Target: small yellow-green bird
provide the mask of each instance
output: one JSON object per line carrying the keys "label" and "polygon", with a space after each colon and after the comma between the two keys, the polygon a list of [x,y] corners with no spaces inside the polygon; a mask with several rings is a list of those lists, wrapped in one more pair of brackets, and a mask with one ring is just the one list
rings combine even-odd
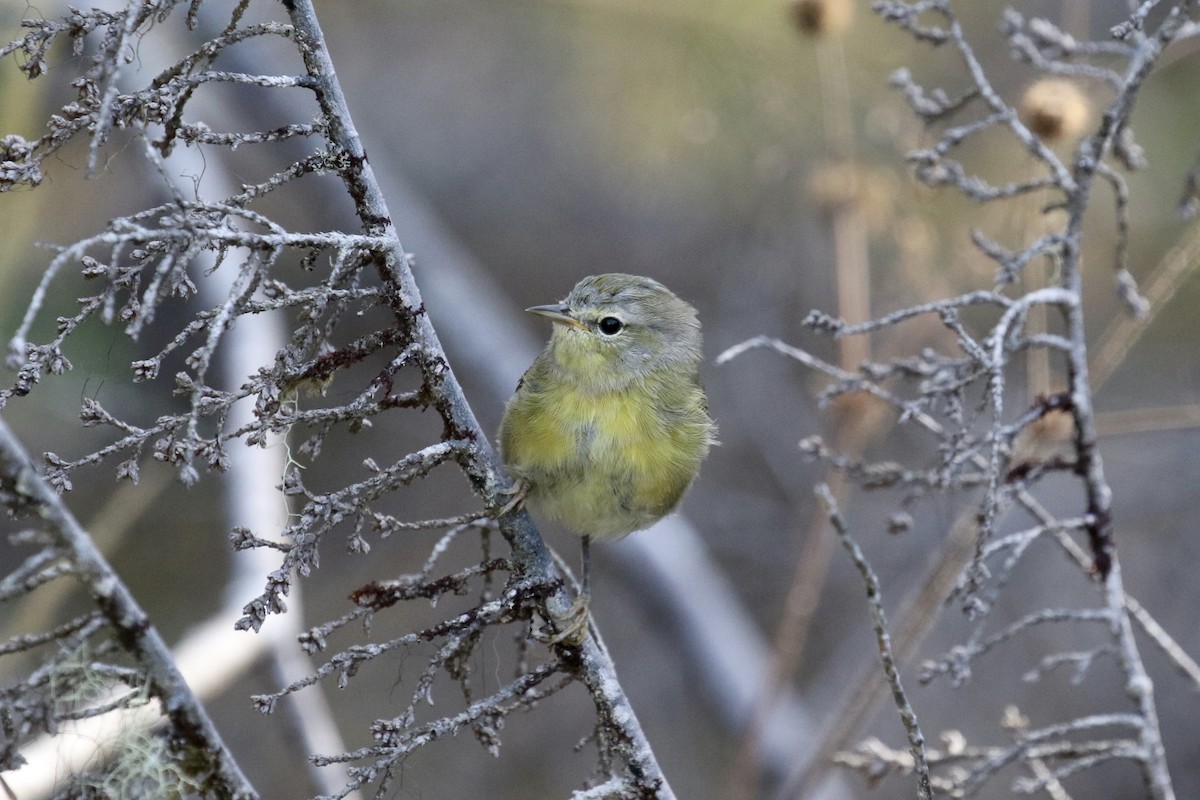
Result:
{"label": "small yellow-green bird", "polygon": [[525,309],[555,322],[549,343],[521,379],[505,410],[498,437],[502,458],[532,510],[541,517],[560,520],[583,539],[583,592],[575,611],[583,612],[587,604],[590,538],[616,539],[649,526],[676,508],[715,440],[715,425],[708,415],[706,398],[700,382],[701,334],[696,310],[654,279],[614,272],[583,278],[560,303]]}

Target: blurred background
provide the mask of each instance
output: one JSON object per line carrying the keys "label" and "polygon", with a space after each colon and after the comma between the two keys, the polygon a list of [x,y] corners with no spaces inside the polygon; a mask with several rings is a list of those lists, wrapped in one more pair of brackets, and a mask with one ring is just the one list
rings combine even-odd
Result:
{"label": "blurred background", "polygon": [[[1013,248],[1045,230],[1044,196],[985,206],[917,185],[906,172],[904,153],[932,141],[887,79],[900,66],[954,96],[967,87],[956,53],[916,43],[857,3],[833,4],[832,16],[814,21],[788,2],[581,0],[345,0],[318,6],[341,82],[371,161],[385,182],[400,238],[416,258],[417,283],[452,268],[459,277],[426,300],[483,428],[495,431],[505,397],[549,331],[519,309],[560,299],[584,275],[617,270],[656,277],[698,308],[705,332],[705,381],[721,441],[682,507],[763,640],[773,641],[789,606],[807,620],[787,684],[810,715],[813,729],[792,733],[811,743],[837,721],[855,677],[877,659],[860,578],[843,554],[813,540],[822,527],[812,485],[830,477],[797,450],[801,438],[820,433],[850,452],[920,467],[936,463],[935,443],[876,409],[816,403],[823,381],[777,355],[755,351],[718,367],[716,354],[756,334],[778,337],[845,366],[954,345],[933,318],[842,346],[801,327],[810,308],[857,320],[993,283],[992,265],[969,241],[972,227]],[[1189,261],[1134,344],[1114,357],[1096,397],[1127,587],[1190,654],[1200,653],[1200,585],[1192,576],[1200,557],[1192,503],[1200,462],[1197,282]],[[679,798],[774,797],[789,775],[748,767],[743,728],[729,725],[702,696],[692,663],[614,548],[594,548],[593,609],[627,690]],[[170,641],[220,601],[231,558],[219,475],[185,490],[167,469],[147,463],[139,488],[114,484],[110,465],[80,474],[67,501],[87,526],[115,537],[107,552]],[[1011,703],[1041,726],[1091,711],[1125,710],[1117,670],[1098,663],[1081,686],[1063,669],[1032,682],[1021,679],[1049,653],[1086,647],[1076,631],[1038,629],[983,660],[966,686],[917,685],[915,664],[960,643],[970,628],[951,606],[905,674],[926,735],[959,729],[973,745],[1008,741],[999,719]],[[11,336],[51,255],[36,242],[68,243],[102,229],[107,219],[161,201],[145,163],[117,138],[96,178],[83,181],[86,152],[79,142],[47,162],[44,186],[0,195],[0,334]],[[500,759],[492,759],[467,735],[437,743],[408,761],[397,798],[564,797],[591,770],[591,753],[569,751],[589,731],[591,710],[577,694],[508,724]],[[1184,176],[1197,154],[1199,61],[1194,40],[1167,55],[1139,98],[1133,126],[1150,166],[1130,177],[1130,272],[1145,282],[1195,227],[1176,213]],[[130,384],[127,363],[157,349],[92,323],[65,350],[76,367],[4,409],[31,451],[80,456],[112,438],[78,423],[80,401],[85,395],[147,422],[174,403],[167,377],[155,393]],[[887,533],[901,496],[842,489],[847,518],[879,574],[890,610],[912,595],[971,497],[931,495],[903,507],[914,523],[899,536]],[[312,795],[285,731],[253,710],[246,696],[279,688],[272,674],[259,670],[212,702],[215,719],[266,798]],[[304,617],[309,624],[343,613],[347,588],[420,565],[430,545],[388,540],[365,559],[328,547],[319,572],[305,582]],[[1146,645],[1178,796],[1200,796],[1196,690]],[[1095,602],[1085,577],[1049,545],[1027,558],[995,613],[998,627],[1034,609]],[[33,137],[72,93],[55,75],[71,75],[72,55],[52,50],[46,77],[29,83],[10,60],[0,64],[0,132]],[[1127,317],[1114,292],[1112,194],[1098,185],[1086,231],[1087,315],[1097,344]],[[999,26],[1005,3],[954,4],[997,90],[1015,104],[1038,75],[1010,59]],[[323,469],[333,476],[375,455],[382,464],[437,434],[435,420],[399,414],[362,435],[331,442]],[[369,721],[408,701],[404,687],[425,663],[415,654],[356,690],[330,696],[351,747],[363,743]],[[350,205],[332,180],[266,210],[296,229],[354,228]],[[1126,14],[1124,2],[1016,3],[1022,14],[1049,18],[1080,38],[1101,37]],[[1001,182],[1034,175],[1038,167],[1020,147],[995,130],[968,142],[960,154],[970,169]],[[488,337],[491,314],[522,330],[521,350],[488,375],[460,344]],[[1076,797],[1141,797],[1136,769],[1117,763],[1068,782]],[[220,96],[226,129],[263,129],[291,121],[244,89]],[[1014,413],[1062,383],[1061,363],[1031,364],[1007,402]],[[296,155],[247,147],[228,166],[235,180],[253,183]],[[35,332],[44,336],[84,289],[78,275],[63,274]],[[0,5],[4,41],[18,37],[22,17],[65,13],[58,3]],[[904,742],[894,710],[880,703],[854,736]],[[911,797],[910,782],[888,777],[873,788],[851,775],[838,796]],[[1041,488],[1048,505],[1067,514],[1080,507],[1076,485],[1058,476]],[[396,514],[414,518],[447,505],[437,497],[396,498]],[[1082,84],[1091,131],[1108,97],[1101,86]],[[264,71],[299,73],[298,59],[282,52]],[[573,560],[576,542],[550,527],[550,544]],[[311,116],[311,102],[296,90],[296,118]],[[1004,778],[978,796],[1008,796]],[[266,18],[283,12],[269,2],[251,11]],[[227,2],[205,12],[228,16]]]}

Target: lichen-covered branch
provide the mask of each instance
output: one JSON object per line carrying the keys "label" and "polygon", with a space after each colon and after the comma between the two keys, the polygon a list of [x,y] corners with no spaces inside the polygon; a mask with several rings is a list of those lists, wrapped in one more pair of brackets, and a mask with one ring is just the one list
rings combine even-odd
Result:
{"label": "lichen-covered branch", "polygon": [[[118,670],[122,675],[109,672],[109,680],[143,682],[149,695],[157,701],[171,725],[170,753],[186,769],[199,787],[210,796],[247,799],[258,797],[201,705],[178,672],[169,649],[146,614],[54,490],[47,484],[5,422],[0,418],[0,499],[9,510],[29,519],[44,538],[42,554],[51,553],[68,566],[66,573],[85,586],[98,610],[40,636],[26,636],[3,643],[0,653],[25,652],[53,643],[63,658],[79,653],[88,641],[103,632],[119,642],[124,652],[133,658],[137,671]],[[33,733],[52,731],[56,725],[77,715],[58,712],[55,705],[60,699],[40,689],[37,675],[7,691],[1,712],[4,731],[16,733],[0,754],[0,769],[9,769],[21,763],[14,746]],[[24,577],[7,576],[5,583],[22,582],[25,588],[37,582],[39,572],[52,566],[36,555],[25,564]],[[85,707],[88,716],[131,705],[138,697],[130,695],[103,705]],[[102,659],[87,667],[92,680],[106,671]],[[70,680],[59,672],[59,680]]]}
{"label": "lichen-covered branch", "polygon": [[[118,478],[136,483],[146,458],[166,463],[189,485],[228,465],[230,447],[265,447],[275,434],[295,439],[290,462],[277,481],[293,512],[284,531],[233,530],[234,549],[265,548],[279,559],[258,596],[247,599],[238,627],[255,632],[281,612],[296,581],[312,575],[334,536],[353,554],[440,529],[418,574],[382,574],[366,585],[345,588],[352,606],[338,618],[313,624],[299,645],[328,659],[308,677],[258,701],[262,710],[328,676],[347,686],[360,668],[418,644],[435,648],[414,686],[409,713],[375,723],[377,747],[321,756],[320,763],[374,761],[355,767],[345,794],[369,787],[383,795],[407,752],[467,726],[495,753],[502,718],[565,686],[583,687],[596,706],[597,783],[640,798],[673,796],[605,651],[597,641],[545,649],[527,642],[533,616],[554,617],[569,608],[571,592],[528,516],[519,509],[492,520],[512,495],[497,455],[475,418],[426,312],[412,269],[355,127],[311,2],[270,3],[264,10],[288,19],[246,21],[249,2],[238,3],[217,27],[206,30],[197,1],[131,0],[122,11],[73,10],[60,19],[28,19],[23,37],[0,48],[0,56],[19,56],[29,78],[45,78],[49,48],[64,40],[77,56],[76,97],[51,118],[44,136],[0,138],[0,190],[38,185],[46,161],[74,139],[86,139],[89,173],[111,149],[150,166],[168,200],[111,220],[102,231],[56,248],[8,349],[15,378],[0,394],[0,407],[12,409],[44,381],[73,367],[67,354],[84,325],[116,325],[129,340],[150,347],[131,363],[128,377],[149,397],[165,383],[163,410],[141,419],[97,398],[83,400],[82,423],[110,434],[105,444],[85,453],[46,453],[42,473],[55,490],[69,493],[80,476],[110,463]],[[321,471],[326,442],[357,433],[394,414],[436,413],[441,429],[406,453],[364,453],[358,476]],[[183,146],[220,159],[240,147],[288,147],[290,164],[247,176],[244,186],[212,194],[201,176],[187,193],[172,178],[172,160]],[[255,315],[274,315],[292,326],[288,343],[251,373],[222,377],[215,368],[233,326]],[[351,201],[360,230],[296,231],[278,212],[322,175],[337,178]],[[454,471],[474,496],[433,519],[399,519],[391,496]],[[246,93],[289,113],[293,119],[261,131],[236,129],[201,100],[218,87]],[[508,690],[486,695],[471,665],[484,631],[511,632],[513,677]],[[78,566],[68,557],[34,557],[0,582],[0,597],[19,598]],[[438,604],[442,620],[375,642],[370,622],[413,600]],[[44,317],[59,287],[72,271],[94,287],[44,335]],[[166,27],[174,26],[162,49],[176,53],[145,76],[125,56]],[[421,698],[431,697],[448,674],[463,706],[426,717]],[[295,47],[304,66],[300,74],[271,74],[270,47]],[[84,617],[33,636],[30,642],[69,640],[91,624]],[[216,270],[224,279],[222,295],[198,308],[198,287]],[[472,541],[476,555],[454,563],[445,555],[452,542]],[[296,119],[293,97],[310,92],[318,110]]]}
{"label": "lichen-covered branch", "polygon": [[[929,131],[931,142],[907,156],[919,182],[982,203],[1001,203],[1035,196],[1046,221],[1025,241],[1003,244],[981,229],[971,234],[976,248],[996,265],[993,286],[888,312],[854,326],[823,312],[811,312],[805,323],[816,335],[839,337],[887,333],[900,339],[900,326],[920,316],[935,319],[946,333],[946,346],[848,370],[819,359],[804,348],[759,336],[722,353],[721,363],[756,348],[770,348],[829,378],[820,401],[862,393],[892,407],[899,425],[923,430],[931,442],[929,453],[899,462],[876,463],[839,453],[816,436],[802,440],[801,451],[867,488],[900,491],[908,505],[933,492],[971,492],[978,524],[973,557],[963,563],[953,595],[972,622],[967,640],[925,666],[925,680],[948,673],[957,685],[970,679],[972,665],[1026,632],[1051,624],[1088,630],[1090,646],[1049,653],[1024,673],[1031,680],[1068,666],[1079,683],[1099,659],[1115,662],[1123,675],[1126,698],[1099,698],[1102,708],[1120,708],[1017,736],[1018,744],[965,759],[971,766],[949,777],[937,770],[968,751],[929,753],[933,789],[957,794],[973,792],[1009,762],[1023,762],[1035,777],[1020,784],[1019,791],[1041,791],[1057,781],[1115,759],[1135,762],[1150,798],[1173,798],[1151,682],[1141,661],[1131,622],[1146,611],[1126,594],[1116,551],[1113,499],[1099,452],[1084,325],[1083,220],[1098,188],[1112,193],[1114,290],[1131,314],[1145,316],[1151,310],[1127,268],[1132,194],[1124,173],[1145,166],[1145,157],[1133,136],[1129,118],[1142,88],[1167,47],[1194,34],[1195,1],[1132,3],[1128,20],[1114,29],[1110,41],[1080,41],[1050,22],[1006,11],[1001,29],[1013,57],[1046,75],[1018,104],[998,89],[949,0],[878,0],[875,11],[919,41],[952,51],[961,67],[944,87],[921,85],[910,70],[898,70],[891,79]],[[992,611],[1014,575],[1026,565],[1033,543],[1052,538],[1067,556],[1059,566],[1095,587],[1092,606],[1028,609],[998,631],[992,625]],[[1004,137],[1030,156],[1031,172],[1000,182],[980,177],[962,145],[984,134]],[[1062,366],[1063,391],[1028,396],[1020,389],[1018,367],[1035,352]],[[916,768],[910,756],[874,743],[840,759],[872,776]],[[1041,480],[1054,473],[1076,479],[1083,501],[1073,514],[1056,517],[1038,499]],[[1067,743],[1039,751],[1048,739],[1113,725],[1124,727],[1131,738]],[[1111,95],[1094,131],[1085,132],[1090,93],[1071,84],[1103,85]],[[1167,638],[1153,640],[1186,675],[1193,661]],[[1062,319],[1061,332],[1050,332],[1030,322],[1043,308]],[[1044,261],[1053,267],[1045,283],[1029,267]],[[1013,511],[1028,513],[1036,525],[1013,525]],[[1194,195],[1194,173],[1185,187],[1185,200]],[[1162,630],[1150,620],[1144,630]]]}

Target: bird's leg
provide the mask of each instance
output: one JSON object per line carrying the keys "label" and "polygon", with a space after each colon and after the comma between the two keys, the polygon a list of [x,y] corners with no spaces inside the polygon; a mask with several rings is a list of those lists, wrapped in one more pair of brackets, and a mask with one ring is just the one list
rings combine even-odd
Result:
{"label": "bird's leg", "polygon": [[493,516],[497,519],[520,508],[527,498],[532,488],[529,482],[518,477],[507,489],[501,490],[498,494],[510,498]]}
{"label": "bird's leg", "polygon": [[580,594],[577,600],[581,598],[585,607],[590,599],[590,536],[584,534],[581,539],[581,556],[582,586]]}
{"label": "bird's leg", "polygon": [[549,645],[564,643],[571,645],[580,645],[586,636],[589,617],[590,593],[590,536],[584,535],[581,540],[582,579],[580,591],[573,600],[571,606],[563,616],[552,617],[551,622],[560,631],[541,639]]}

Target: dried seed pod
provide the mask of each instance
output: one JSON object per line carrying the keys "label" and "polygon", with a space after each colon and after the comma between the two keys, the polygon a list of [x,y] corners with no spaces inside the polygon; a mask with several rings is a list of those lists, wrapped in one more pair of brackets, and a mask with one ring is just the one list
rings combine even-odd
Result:
{"label": "dried seed pod", "polygon": [[794,24],[803,34],[818,38],[839,35],[848,29],[853,19],[854,8],[852,0],[791,0],[789,10]]}
{"label": "dried seed pod", "polygon": [[817,167],[809,177],[807,184],[808,197],[822,210],[830,213],[853,207],[861,214],[872,231],[882,230],[891,222],[899,189],[898,182],[893,172],[852,162],[834,162]]}
{"label": "dried seed pod", "polygon": [[1019,104],[1020,119],[1031,131],[1048,143],[1068,142],[1077,139],[1087,125],[1091,110],[1089,100],[1074,82],[1059,78],[1048,78],[1036,82],[1027,88]]}

